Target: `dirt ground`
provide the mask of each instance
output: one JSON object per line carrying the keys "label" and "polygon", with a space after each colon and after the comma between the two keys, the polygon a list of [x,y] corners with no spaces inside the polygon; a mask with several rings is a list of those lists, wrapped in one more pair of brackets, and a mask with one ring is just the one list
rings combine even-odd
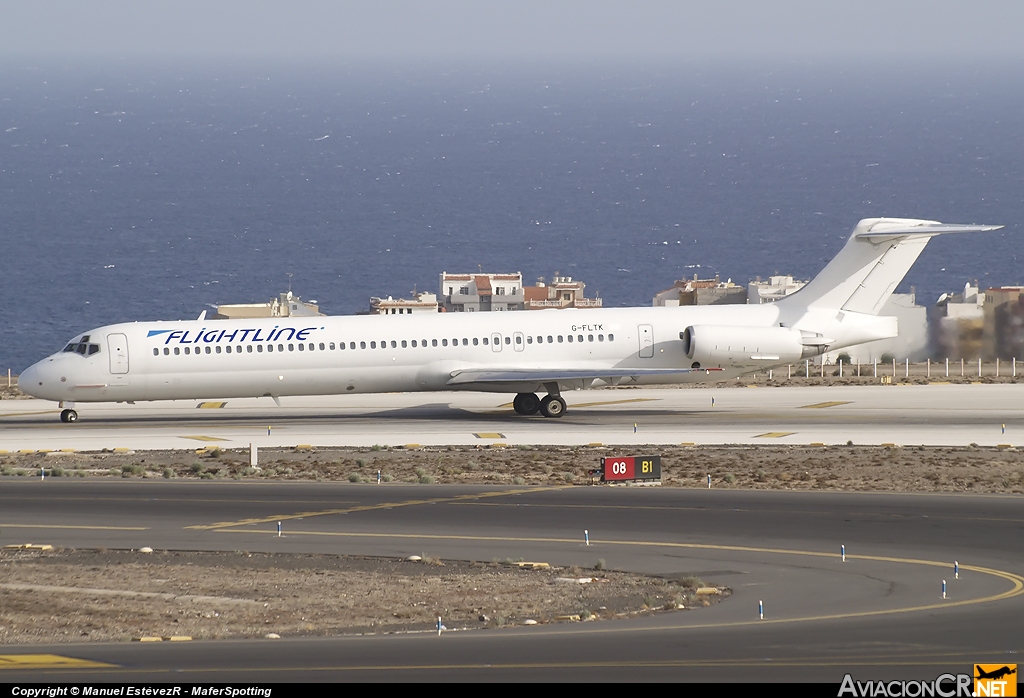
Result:
{"label": "dirt ground", "polygon": [[17,378],[15,377],[13,386],[8,386],[5,382],[0,385],[0,400],[9,399],[29,399],[31,398],[20,391],[17,386]]}
{"label": "dirt ground", "polygon": [[424,557],[419,561],[358,557],[246,553],[153,552],[89,550],[3,550],[0,558],[0,644],[133,640],[144,637],[190,637],[194,639],[253,638],[393,632],[435,632],[439,615],[448,631],[517,625],[608,620],[644,614],[697,609],[725,598],[730,590],[707,587],[697,577],[659,578],[595,569],[523,569],[513,562],[457,562]]}
{"label": "dirt ground", "polygon": [[[382,482],[486,484],[503,485],[588,485],[598,480],[590,473],[599,468],[601,456],[623,455],[622,450],[605,447],[481,447],[459,446],[419,448],[375,446],[370,448],[260,449],[260,467],[250,468],[247,450],[152,451],[140,452],[20,453],[0,454],[0,476],[31,477],[46,469],[47,476],[191,479],[344,481],[374,485],[379,471]],[[890,446],[765,446],[654,446],[626,448],[631,455],[661,455],[664,486],[706,487],[709,474],[714,488],[934,492],[1024,493],[1024,450],[1014,448]]]}

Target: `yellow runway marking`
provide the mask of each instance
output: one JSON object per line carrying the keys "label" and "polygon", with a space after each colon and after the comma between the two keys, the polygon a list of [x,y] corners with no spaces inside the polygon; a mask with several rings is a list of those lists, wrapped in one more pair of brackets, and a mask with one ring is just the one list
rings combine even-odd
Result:
{"label": "yellow runway marking", "polygon": [[118,665],[89,660],[50,654],[8,654],[0,656],[0,670],[9,669],[42,669],[65,668],[114,668]]}
{"label": "yellow runway marking", "polygon": [[780,438],[788,436],[793,434],[796,432],[767,432],[755,436],[754,438]]}
{"label": "yellow runway marking", "polygon": [[0,528],[48,529],[77,530],[103,530],[126,531],[140,531],[151,530],[147,527],[129,527],[107,526],[72,525],[20,524],[0,523]]}
{"label": "yellow runway marking", "polygon": [[195,406],[199,409],[215,409],[224,408],[227,404],[227,402],[202,402]]}
{"label": "yellow runway marking", "polygon": [[216,437],[200,435],[188,435],[180,437],[182,438],[206,442],[221,442],[230,441],[227,439]]}
{"label": "yellow runway marking", "polygon": [[22,412],[4,413],[0,413],[0,418],[20,416],[30,416],[50,414],[55,414],[59,413],[59,410],[41,410],[43,411]]}
{"label": "yellow runway marking", "polygon": [[660,400],[657,398],[631,398],[629,399],[624,399],[607,401],[580,403],[574,403],[569,406],[574,408],[622,404],[643,402]]}
{"label": "yellow runway marking", "polygon": [[563,489],[569,486],[552,486],[554,487],[530,488],[484,493],[479,493],[429,499],[422,499],[399,501],[317,511],[310,511],[284,515],[278,515],[202,525],[187,526],[186,530],[214,530],[230,528],[241,526],[340,514],[389,509],[411,506],[452,502],[467,500],[480,499]]}
{"label": "yellow runway marking", "polygon": [[851,401],[828,401],[830,402],[825,402],[802,406],[798,409],[820,409],[842,405],[847,404],[851,404]]}
{"label": "yellow runway marking", "polygon": [[501,439],[506,438],[503,434],[495,432],[491,433],[483,432],[485,433],[474,433],[474,437],[481,439]]}
{"label": "yellow runway marking", "polygon": [[[845,619],[942,609],[1005,600],[1024,593],[1024,577],[1006,571],[970,565],[962,565],[961,569],[997,577],[1011,582],[1011,589],[991,596],[955,601],[947,600],[937,603],[901,608],[765,620],[741,621],[656,628],[661,630],[670,629],[716,627],[733,627],[766,624]],[[640,547],[659,547],[698,550],[707,550],[776,555],[787,555],[836,559],[836,552],[826,552],[744,546],[650,541],[590,539],[591,545],[606,545]],[[357,538],[389,538],[435,540],[456,540],[486,542],[551,543],[579,545],[579,539],[456,535],[290,531],[289,535],[300,535]],[[862,555],[847,555],[845,559],[928,566],[948,569],[949,562],[886,556]],[[220,531],[227,533],[256,533],[271,534],[277,532],[228,529]],[[596,629],[591,632],[614,632],[614,629]]]}

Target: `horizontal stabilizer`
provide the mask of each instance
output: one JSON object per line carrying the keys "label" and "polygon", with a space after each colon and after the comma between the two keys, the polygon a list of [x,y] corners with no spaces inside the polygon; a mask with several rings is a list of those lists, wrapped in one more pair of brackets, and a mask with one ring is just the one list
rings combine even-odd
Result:
{"label": "horizontal stabilizer", "polygon": [[1000,229],[1005,226],[977,225],[933,224],[913,226],[879,227],[870,231],[856,234],[856,238],[873,242],[878,242],[892,238],[920,236],[930,237],[942,234],[978,232],[987,232]]}
{"label": "horizontal stabilizer", "polygon": [[943,224],[937,221],[894,218],[874,218],[861,220],[854,229],[845,246],[818,275],[799,291],[779,301],[780,306],[801,312],[812,309],[824,309],[877,315],[885,303],[909,270],[932,237],[943,234],[994,231],[1004,226]]}

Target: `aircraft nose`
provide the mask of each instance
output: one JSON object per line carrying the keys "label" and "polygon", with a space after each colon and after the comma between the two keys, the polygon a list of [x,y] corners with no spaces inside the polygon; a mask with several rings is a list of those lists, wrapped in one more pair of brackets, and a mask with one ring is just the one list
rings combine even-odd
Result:
{"label": "aircraft nose", "polygon": [[48,358],[33,365],[23,371],[19,376],[18,386],[21,391],[26,394],[40,399],[53,400],[62,400],[60,388],[61,384],[57,376],[57,370],[52,363],[52,359]]}
{"label": "aircraft nose", "polygon": [[18,387],[22,392],[35,397],[41,381],[40,374],[39,364],[37,363],[22,371],[19,376],[18,381]]}

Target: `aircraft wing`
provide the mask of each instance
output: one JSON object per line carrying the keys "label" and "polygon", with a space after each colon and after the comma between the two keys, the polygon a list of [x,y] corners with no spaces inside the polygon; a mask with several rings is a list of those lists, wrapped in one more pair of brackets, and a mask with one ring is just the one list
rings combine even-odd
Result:
{"label": "aircraft wing", "polygon": [[622,379],[643,376],[669,376],[723,370],[719,368],[698,369],[682,368],[661,369],[645,368],[569,369],[545,368],[482,368],[461,369],[452,371],[447,385],[466,385],[474,383],[507,383],[512,382],[541,383],[593,379],[600,379],[612,383]]}

